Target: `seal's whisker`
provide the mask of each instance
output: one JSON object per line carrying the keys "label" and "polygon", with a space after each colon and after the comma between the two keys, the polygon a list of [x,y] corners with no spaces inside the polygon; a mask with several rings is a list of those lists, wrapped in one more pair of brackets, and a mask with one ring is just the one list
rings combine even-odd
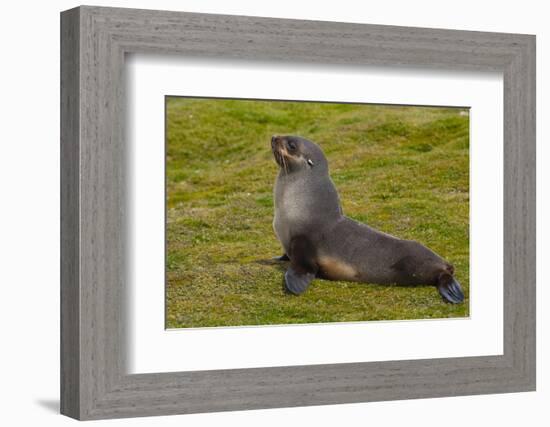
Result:
{"label": "seal's whisker", "polygon": [[288,170],[286,161],[285,157],[282,153],[278,153],[280,154],[280,156],[283,166],[283,170],[284,168],[285,173],[288,173]]}

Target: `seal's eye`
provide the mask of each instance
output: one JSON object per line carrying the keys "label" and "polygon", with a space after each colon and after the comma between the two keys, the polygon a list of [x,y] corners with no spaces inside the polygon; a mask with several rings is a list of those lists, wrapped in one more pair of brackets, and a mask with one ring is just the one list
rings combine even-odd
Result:
{"label": "seal's eye", "polygon": [[292,141],[288,141],[287,144],[289,149],[293,151],[294,150],[296,149],[296,144]]}

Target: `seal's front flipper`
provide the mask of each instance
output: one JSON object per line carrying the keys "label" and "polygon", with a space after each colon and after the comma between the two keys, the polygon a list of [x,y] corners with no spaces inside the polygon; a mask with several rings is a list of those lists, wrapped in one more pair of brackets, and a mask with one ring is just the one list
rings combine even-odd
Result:
{"label": "seal's front flipper", "polygon": [[276,257],[273,258],[274,261],[278,261],[282,262],[286,261],[290,261],[290,259],[286,253],[280,256]]}
{"label": "seal's front flipper", "polygon": [[318,267],[315,261],[315,248],[309,239],[304,236],[296,236],[290,241],[289,252],[291,264],[285,275],[285,286],[288,291],[293,294],[298,295],[304,292],[315,277],[318,270]]}
{"label": "seal's front flipper", "polygon": [[301,274],[297,272],[291,267],[285,272],[285,286],[287,291],[295,295],[299,295],[305,292],[311,282],[315,278],[315,274],[307,272]]}
{"label": "seal's front flipper", "polygon": [[464,301],[464,295],[460,285],[456,279],[449,274],[444,274],[440,276],[437,286],[440,294],[447,302],[458,304]]}

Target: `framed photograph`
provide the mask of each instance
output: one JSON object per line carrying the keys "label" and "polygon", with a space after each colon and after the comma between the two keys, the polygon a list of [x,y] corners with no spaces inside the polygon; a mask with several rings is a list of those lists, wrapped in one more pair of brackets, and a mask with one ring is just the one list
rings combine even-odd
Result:
{"label": "framed photograph", "polygon": [[478,32],[81,6],[61,13],[61,413],[80,420],[299,406],[535,390],[535,36]]}

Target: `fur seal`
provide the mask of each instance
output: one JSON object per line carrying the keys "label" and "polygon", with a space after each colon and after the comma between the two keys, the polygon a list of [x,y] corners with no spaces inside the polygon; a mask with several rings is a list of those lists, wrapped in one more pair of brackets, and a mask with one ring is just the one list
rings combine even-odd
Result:
{"label": "fur seal", "polygon": [[344,216],[337,191],[329,175],[328,162],[321,148],[313,142],[299,136],[273,136],[271,140],[272,151],[280,170],[276,180],[274,190],[275,212],[273,226],[275,233],[285,252],[278,260],[290,260],[290,265],[285,274],[285,286],[289,292],[297,295],[305,292],[312,280],[317,277],[327,279],[385,284],[418,285],[422,284],[435,286],[446,301],[459,304],[465,299],[460,285],[454,277],[454,267],[431,250],[416,241],[404,240],[382,232]]}

